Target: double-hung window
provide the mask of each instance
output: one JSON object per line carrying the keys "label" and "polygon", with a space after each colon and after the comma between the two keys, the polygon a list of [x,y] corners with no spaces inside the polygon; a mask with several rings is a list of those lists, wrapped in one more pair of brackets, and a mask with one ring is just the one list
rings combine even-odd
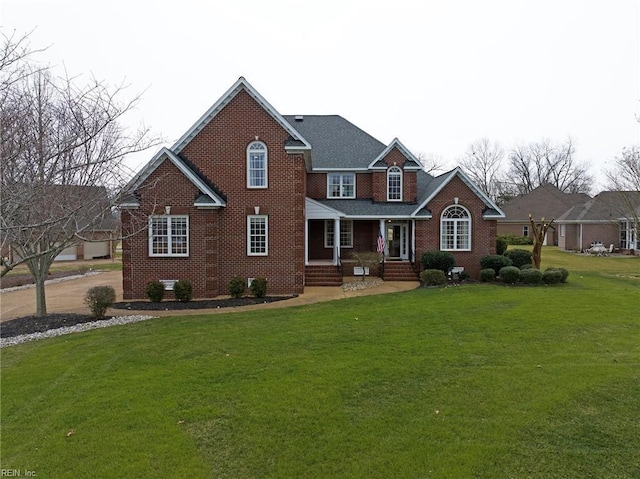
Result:
{"label": "double-hung window", "polygon": [[355,173],[329,173],[327,177],[327,194],[328,198],[355,198]]}
{"label": "double-hung window", "polygon": [[[340,248],[353,248],[353,220],[342,220],[339,222],[340,234]],[[335,220],[325,220],[325,229],[324,242],[326,248],[331,248],[335,246],[334,236],[335,232],[334,228]]]}
{"label": "double-hung window", "polygon": [[267,169],[268,153],[266,145],[258,140],[249,144],[247,148],[247,188],[267,188]]}
{"label": "double-hung window", "polygon": [[264,256],[268,255],[268,217],[265,215],[251,215],[247,217],[247,254],[250,256]]}
{"label": "double-hung window", "polygon": [[394,166],[389,168],[387,172],[387,201],[402,201],[402,171],[398,166]]}
{"label": "double-hung window", "polygon": [[441,250],[456,250],[469,251],[471,248],[471,218],[467,209],[457,205],[453,205],[444,210],[441,217]]}
{"label": "double-hung window", "polygon": [[151,216],[149,222],[149,256],[178,256],[185,257],[189,255],[189,250],[188,246],[189,240],[189,225],[188,216],[181,216],[172,215],[168,216]]}

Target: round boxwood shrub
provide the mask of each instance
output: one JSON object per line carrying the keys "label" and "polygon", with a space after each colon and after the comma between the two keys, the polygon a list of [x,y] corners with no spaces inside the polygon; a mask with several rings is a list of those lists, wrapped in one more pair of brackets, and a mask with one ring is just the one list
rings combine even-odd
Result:
{"label": "round boxwood shrub", "polygon": [[551,268],[547,268],[547,270],[556,270],[561,272],[562,276],[560,283],[566,283],[569,275],[569,271],[564,268],[550,267]]}
{"label": "round boxwood shrub", "polygon": [[482,269],[490,268],[493,269],[496,275],[498,274],[501,268],[512,265],[512,261],[508,258],[502,255],[488,255],[481,258],[480,262]]}
{"label": "round boxwood shrub", "polygon": [[446,278],[445,274],[442,270],[438,269],[425,269],[420,274],[420,278],[423,283],[427,286],[437,286],[446,284]]}
{"label": "round boxwood shrub", "polygon": [[228,286],[228,291],[232,298],[241,298],[244,294],[246,287],[246,282],[243,278],[239,276],[235,276],[229,281]]}
{"label": "round boxwood shrub", "polygon": [[435,269],[442,271],[446,274],[449,270],[455,266],[455,259],[451,253],[443,251],[426,251],[421,256],[421,262],[424,270]]}
{"label": "round boxwood shrub", "polygon": [[549,268],[544,271],[542,281],[547,284],[557,284],[561,282],[563,276],[562,272],[558,269],[553,268]]}
{"label": "round boxwood shrub", "polygon": [[495,271],[491,268],[485,268],[481,270],[480,274],[480,278],[481,282],[491,282],[495,281],[496,275]]}
{"label": "round boxwood shrub", "polygon": [[163,300],[165,292],[165,285],[158,280],[147,282],[146,287],[146,294],[150,301],[157,303],[161,302]]}
{"label": "round boxwood shrub", "polygon": [[263,277],[257,277],[252,280],[250,287],[249,286],[250,290],[253,295],[258,298],[263,298],[266,296],[267,286],[267,279]]}
{"label": "round boxwood shrub", "polygon": [[96,286],[89,289],[86,294],[84,300],[95,318],[104,318],[107,309],[114,304],[116,296],[114,288],[110,286]]}
{"label": "round boxwood shrub", "polygon": [[512,261],[512,265],[519,268],[526,264],[531,264],[532,260],[532,252],[527,250],[521,249],[512,249],[505,251],[504,255]]}
{"label": "round boxwood shrub", "polygon": [[520,267],[520,271],[534,268],[533,264],[527,263],[529,264],[525,264],[521,266]]}
{"label": "round boxwood shrub", "polygon": [[514,284],[518,282],[520,278],[520,269],[516,267],[512,266],[506,266],[501,268],[499,272],[499,277],[501,281],[505,283]]}
{"label": "round boxwood shrub", "polygon": [[520,274],[520,281],[525,284],[541,284],[542,280],[543,273],[539,269],[533,268],[528,268],[524,269],[521,269]]}
{"label": "round boxwood shrub", "polygon": [[181,302],[188,302],[192,300],[193,294],[193,287],[191,281],[187,280],[179,280],[174,284],[173,289],[174,295],[176,299]]}

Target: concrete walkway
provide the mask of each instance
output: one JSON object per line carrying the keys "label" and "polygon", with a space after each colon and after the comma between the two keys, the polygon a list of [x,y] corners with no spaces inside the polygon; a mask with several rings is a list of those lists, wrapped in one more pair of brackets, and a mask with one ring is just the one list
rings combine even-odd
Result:
{"label": "concrete walkway", "polygon": [[[292,299],[270,303],[232,308],[206,309],[171,311],[134,311],[115,309],[108,310],[108,315],[121,316],[133,314],[142,314],[158,316],[208,314],[250,310],[280,308],[360,296],[382,294],[410,290],[419,287],[419,282],[385,282],[379,286],[353,291],[343,291],[343,287],[306,287],[304,294]],[[93,275],[46,284],[47,313],[71,313],[88,314],[89,310],[83,301],[86,293],[92,286],[111,286],[116,290],[116,302],[123,301],[122,294],[122,273],[118,271],[110,271]],[[35,314],[35,289],[31,287],[12,291],[7,291],[0,293],[0,322],[16,318]],[[345,282],[350,281],[359,281],[359,278],[345,278]]]}

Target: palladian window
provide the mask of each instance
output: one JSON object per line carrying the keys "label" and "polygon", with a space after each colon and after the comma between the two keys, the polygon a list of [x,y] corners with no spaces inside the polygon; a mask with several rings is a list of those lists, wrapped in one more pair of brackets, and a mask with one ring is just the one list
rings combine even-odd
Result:
{"label": "palladian window", "polygon": [[454,250],[469,251],[471,248],[471,218],[467,209],[458,205],[453,205],[444,210],[441,217],[441,250],[447,250],[456,251]]}

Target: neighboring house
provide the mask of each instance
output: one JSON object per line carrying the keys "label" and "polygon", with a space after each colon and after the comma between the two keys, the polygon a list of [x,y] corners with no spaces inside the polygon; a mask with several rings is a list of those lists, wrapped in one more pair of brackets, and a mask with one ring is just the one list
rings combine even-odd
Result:
{"label": "neighboring house", "polygon": [[[501,206],[506,217],[498,220],[497,230],[499,235],[513,234],[511,235],[529,237],[533,239],[529,215],[530,213],[538,225],[543,217],[547,220],[556,219],[574,206],[582,204],[591,199],[588,195],[581,193],[571,194],[565,193],[553,185],[545,184],[524,195],[520,195],[512,199]],[[559,245],[557,226],[554,222],[548,231],[544,244],[553,245]]]}
{"label": "neighboring house", "polygon": [[[338,115],[281,116],[242,76],[171,148],[162,148],[129,184],[129,196],[122,201],[123,245],[123,291],[125,299],[144,298],[146,282],[159,279],[169,285],[177,279],[189,279],[194,285],[194,297],[212,297],[227,293],[228,282],[236,275],[248,280],[260,276],[267,278],[269,294],[303,293],[306,285],[342,283],[342,275],[352,275],[356,264],[350,259],[353,251],[380,251],[385,259],[376,273],[387,279],[417,279],[420,254],[431,249],[450,251],[471,276],[479,276],[481,256],[495,253],[496,220],[503,217],[502,211],[458,168],[436,177],[424,172],[420,163],[397,138],[387,146]],[[136,231],[136,221],[147,217],[147,227]]]}
{"label": "neighboring house", "polygon": [[[43,185],[38,191],[38,199],[43,205],[31,205],[41,213],[50,215],[46,218],[52,218],[51,224],[46,230],[46,237],[51,246],[61,244],[59,238],[64,238],[64,242],[75,233],[75,238],[71,244],[56,256],[55,261],[87,260],[101,258],[111,258],[115,252],[115,248],[120,232],[120,224],[118,216],[111,213],[110,202],[106,188],[101,186],[59,185]],[[11,262],[17,261],[20,254],[8,245],[2,251],[3,256],[8,257]],[[24,188],[33,188],[26,184]]]}
{"label": "neighboring house", "polygon": [[636,191],[619,192],[615,191],[604,191],[591,199],[568,210],[556,220],[560,230],[559,239],[559,248],[568,251],[583,251],[589,248],[592,243],[601,243],[607,246],[613,245],[615,249],[626,253],[640,249],[637,224],[640,213],[640,192]]}

